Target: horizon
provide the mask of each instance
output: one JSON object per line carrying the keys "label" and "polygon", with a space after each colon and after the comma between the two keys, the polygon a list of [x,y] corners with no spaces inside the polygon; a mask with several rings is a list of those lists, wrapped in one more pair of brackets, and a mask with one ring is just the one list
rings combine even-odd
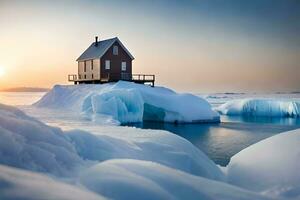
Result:
{"label": "horizon", "polygon": [[[300,92],[300,91],[263,91],[259,92],[251,91],[245,92],[239,91],[241,92],[235,91],[227,91],[217,92],[211,91],[207,92],[195,91],[191,91],[191,93],[196,94],[202,95],[217,94],[235,95],[238,94],[259,94],[257,95],[266,94],[299,94]],[[51,86],[53,87],[36,87],[26,86],[12,87],[0,88],[0,92],[44,92],[52,90],[55,85]],[[178,91],[182,93],[187,92],[185,91],[180,91],[180,90]]]}
{"label": "horizon", "polygon": [[98,35],[100,40],[114,37],[118,37],[135,58],[133,62],[133,72],[155,74],[157,78],[156,85],[168,87],[181,91],[206,93],[229,92],[300,92],[300,37],[300,4],[294,0],[283,1],[277,0],[256,0],[249,2],[233,0],[225,1],[216,0],[182,1],[120,1],[105,2],[92,0],[84,1],[12,1],[0,0],[0,22],[2,29],[0,33],[0,89],[20,87],[29,87],[50,88],[56,84],[68,84],[67,75],[76,72],[77,68],[76,60],[85,49],[94,41],[94,37]]}

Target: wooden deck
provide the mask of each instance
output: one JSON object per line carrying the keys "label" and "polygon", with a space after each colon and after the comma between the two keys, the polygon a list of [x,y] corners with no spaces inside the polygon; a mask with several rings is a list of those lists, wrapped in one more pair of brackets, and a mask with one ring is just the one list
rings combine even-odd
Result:
{"label": "wooden deck", "polygon": [[143,74],[130,74],[126,73],[116,74],[112,74],[108,73],[106,77],[101,77],[101,79],[79,79],[77,75],[75,74],[68,75],[68,81],[70,82],[74,82],[74,84],[99,84],[111,82],[115,82],[119,81],[119,80],[132,82],[141,84],[145,84],[149,83],[152,87],[154,87],[155,79],[155,75]]}

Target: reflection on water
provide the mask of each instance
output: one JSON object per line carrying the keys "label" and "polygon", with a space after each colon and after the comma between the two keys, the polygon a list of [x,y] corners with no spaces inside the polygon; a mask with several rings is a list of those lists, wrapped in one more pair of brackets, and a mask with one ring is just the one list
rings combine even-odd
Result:
{"label": "reflection on water", "polygon": [[300,118],[298,117],[293,117],[295,118],[289,117],[266,117],[248,116],[230,116],[222,115],[221,117],[221,121],[224,122],[237,122],[254,123],[263,124],[267,123],[269,124],[284,125],[299,125],[300,127]]}
{"label": "reflection on water", "polygon": [[217,164],[223,166],[227,165],[231,157],[243,149],[261,140],[284,131],[292,130],[297,128],[299,126],[293,125],[294,126],[288,125],[273,124],[257,123],[231,122],[228,121],[217,124],[178,124],[147,122],[135,124],[131,124],[130,126],[146,129],[155,129],[166,130],[176,134],[188,140],[205,153]]}

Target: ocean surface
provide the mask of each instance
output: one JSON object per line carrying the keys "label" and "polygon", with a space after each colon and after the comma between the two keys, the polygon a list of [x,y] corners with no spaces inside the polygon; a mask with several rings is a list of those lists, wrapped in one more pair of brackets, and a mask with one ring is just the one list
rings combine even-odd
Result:
{"label": "ocean surface", "polygon": [[[107,117],[96,121],[90,121],[81,116],[75,115],[71,112],[56,110],[36,108],[30,105],[40,99],[46,93],[42,92],[0,92],[0,103],[17,106],[28,114],[37,118],[50,125],[61,127],[63,129],[83,129],[92,132],[97,130],[101,130],[108,133],[118,134],[125,134],[122,132],[130,131],[130,127],[146,129],[154,129],[165,130],[178,135],[188,140],[204,152],[216,163],[222,166],[226,166],[231,157],[243,149],[259,141],[274,135],[293,129],[300,128],[300,118],[265,118],[235,117],[221,116],[221,123],[213,124],[179,124],[157,123],[149,122],[126,125],[127,127],[121,127],[116,125],[113,120]],[[216,94],[195,94],[206,99],[211,103],[212,107],[216,107],[230,100],[248,98],[264,98],[281,99],[300,100],[300,94],[295,93],[259,94],[223,93]]]}

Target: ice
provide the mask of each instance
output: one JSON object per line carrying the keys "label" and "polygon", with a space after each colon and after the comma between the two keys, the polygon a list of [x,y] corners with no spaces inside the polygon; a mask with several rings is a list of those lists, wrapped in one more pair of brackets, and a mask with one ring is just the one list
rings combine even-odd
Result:
{"label": "ice", "polygon": [[169,89],[161,87],[151,87],[140,84],[131,83],[129,82],[120,81],[116,83],[97,85],[86,85],[64,86],[57,85],[40,100],[34,106],[63,109],[68,109],[83,113],[87,117],[92,119],[99,114],[112,116],[113,118],[121,123],[140,122],[144,120],[181,123],[204,122],[217,122],[220,120],[218,114],[212,110],[210,104],[205,100],[199,97],[189,94],[179,94]]}
{"label": "ice", "polygon": [[300,175],[299,171],[300,167],[300,129],[286,132],[261,141],[243,150],[231,158],[231,160],[227,168],[228,172],[228,182],[247,189],[272,195],[277,196],[300,198]]}
{"label": "ice", "polygon": [[127,137],[123,139],[104,135],[95,135],[81,130],[63,131],[58,128],[48,126],[26,115],[21,111],[13,107],[0,105],[0,164],[3,164],[24,169],[51,174],[57,176],[73,176],[77,170],[87,167],[93,163],[115,158],[127,158],[148,160],[156,162],[197,175],[217,180],[224,179],[222,172],[219,169],[208,157],[186,140],[169,132],[161,131],[152,132],[145,130],[136,132],[136,138],[127,133]]}
{"label": "ice", "polygon": [[[243,150],[232,158],[228,167],[223,169],[225,173],[204,154],[185,139],[165,131],[143,130],[132,128],[114,126],[109,133],[101,134],[101,130],[92,133],[81,130],[74,130],[62,131],[61,129],[49,126],[25,114],[16,108],[0,104],[0,197],[6,199],[40,199],[41,195],[56,199],[96,199],[102,196],[115,199],[130,199],[134,198],[153,199],[234,199],[274,199],[284,197],[293,199],[300,198],[300,177],[298,172],[300,156],[300,129],[274,136]],[[119,135],[112,133],[111,131],[119,132]],[[34,172],[44,173],[44,175],[40,175]],[[96,195],[90,191],[97,193],[101,196]]]}
{"label": "ice", "polygon": [[75,200],[80,200],[85,199],[96,200],[107,199],[90,191],[84,190],[84,189],[67,184],[61,182],[40,174],[27,171],[5,166],[0,164],[0,199],[11,200],[24,199],[28,200],[47,199]]}
{"label": "ice", "polygon": [[142,121],[143,117],[144,109],[144,103],[141,95],[138,91],[134,89],[130,89],[126,90],[115,89],[110,91],[104,92],[100,94],[92,94],[85,99],[82,106],[82,110],[87,114],[91,113],[94,114],[103,114],[111,116],[115,119],[122,123],[138,122]]}
{"label": "ice", "polygon": [[151,199],[200,199],[245,200],[251,200],[270,199],[261,195],[238,188],[222,182],[219,182],[196,176],[158,164],[153,162],[137,160],[119,159],[106,161],[92,167],[83,172],[80,177],[80,183],[84,185],[89,189],[95,192],[103,195],[111,199],[142,199],[146,200]]}
{"label": "ice", "polygon": [[271,99],[242,99],[238,100],[233,100],[226,103],[218,107],[216,110],[222,114],[227,115],[240,115],[244,116],[265,117],[300,117],[300,101],[285,100]]}

